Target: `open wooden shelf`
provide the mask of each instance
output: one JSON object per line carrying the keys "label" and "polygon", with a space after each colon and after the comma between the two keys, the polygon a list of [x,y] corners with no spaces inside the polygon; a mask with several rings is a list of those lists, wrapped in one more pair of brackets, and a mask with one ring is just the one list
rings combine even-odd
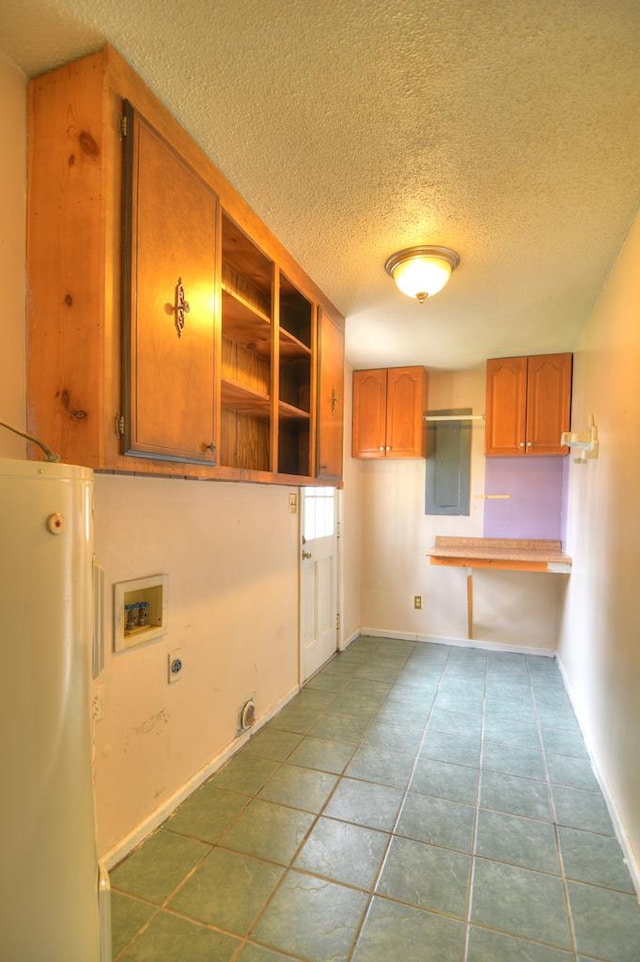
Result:
{"label": "open wooden shelf", "polygon": [[247,301],[239,294],[223,286],[222,291],[222,321],[223,335],[228,337],[260,354],[269,355],[271,351],[272,325],[269,318],[256,307]]}
{"label": "open wooden shelf", "polygon": [[284,358],[311,357],[311,348],[305,344],[292,334],[280,326],[279,333],[279,345],[280,357]]}
{"label": "open wooden shelf", "polygon": [[285,275],[280,273],[280,299],[279,312],[280,332],[289,335],[292,340],[310,349],[312,344],[313,312],[312,304],[288,279]]}
{"label": "open wooden shelf", "polygon": [[224,378],[221,382],[221,406],[230,410],[252,415],[262,418],[269,418],[271,410],[271,401],[268,395],[253,390],[237,382]]}
{"label": "open wooden shelf", "polygon": [[308,422],[310,418],[310,414],[309,412],[281,400],[280,399],[278,406],[278,413],[281,420]]}

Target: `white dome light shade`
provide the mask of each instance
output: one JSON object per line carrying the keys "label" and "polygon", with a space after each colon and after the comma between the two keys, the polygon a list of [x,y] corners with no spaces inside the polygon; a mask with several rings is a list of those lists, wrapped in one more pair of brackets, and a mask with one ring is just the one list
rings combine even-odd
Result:
{"label": "white dome light shade", "polygon": [[397,252],[389,257],[385,264],[385,270],[391,275],[401,292],[422,302],[429,296],[434,296],[446,285],[452,271],[458,266],[460,259],[457,253],[449,248],[433,246],[418,246]]}

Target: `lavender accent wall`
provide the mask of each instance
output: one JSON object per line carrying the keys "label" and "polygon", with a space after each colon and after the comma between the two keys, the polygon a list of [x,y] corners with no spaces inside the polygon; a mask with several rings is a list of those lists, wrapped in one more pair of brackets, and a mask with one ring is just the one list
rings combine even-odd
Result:
{"label": "lavender accent wall", "polygon": [[524,457],[511,458],[485,458],[485,495],[511,495],[508,499],[484,500],[484,537],[560,539],[564,544],[566,502],[566,490],[568,475],[564,457]]}

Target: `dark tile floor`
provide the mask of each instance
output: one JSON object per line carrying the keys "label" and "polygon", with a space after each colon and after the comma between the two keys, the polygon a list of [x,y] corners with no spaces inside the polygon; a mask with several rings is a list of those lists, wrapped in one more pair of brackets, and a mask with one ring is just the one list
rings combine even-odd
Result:
{"label": "dark tile floor", "polygon": [[381,962],[640,962],[640,908],[555,661],[548,658],[364,637],[334,659],[281,712],[112,873],[114,959],[123,962]]}

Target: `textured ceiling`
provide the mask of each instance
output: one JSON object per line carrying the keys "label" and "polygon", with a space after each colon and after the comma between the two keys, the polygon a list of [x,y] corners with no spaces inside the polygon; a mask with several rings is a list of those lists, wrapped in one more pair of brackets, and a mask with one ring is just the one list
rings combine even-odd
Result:
{"label": "textured ceiling", "polygon": [[[30,76],[111,42],[185,126],[242,195],[347,317],[347,356],[358,367],[422,363],[433,369],[472,368],[486,357],[572,349],[640,205],[640,3],[636,0],[279,0],[136,0],[135,4],[102,0],[1,0],[0,50]],[[414,243],[448,245],[459,252],[462,263],[443,292],[422,306],[398,293],[382,268],[389,253]]]}

